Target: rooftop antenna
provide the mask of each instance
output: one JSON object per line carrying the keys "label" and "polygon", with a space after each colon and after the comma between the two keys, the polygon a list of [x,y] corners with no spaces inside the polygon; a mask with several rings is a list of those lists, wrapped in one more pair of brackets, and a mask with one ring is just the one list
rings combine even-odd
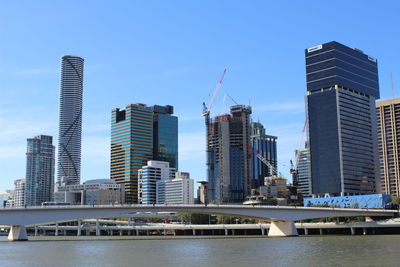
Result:
{"label": "rooftop antenna", "polygon": [[392,72],[390,72],[391,87],[391,94],[392,100],[394,97],[394,86],[393,81]]}

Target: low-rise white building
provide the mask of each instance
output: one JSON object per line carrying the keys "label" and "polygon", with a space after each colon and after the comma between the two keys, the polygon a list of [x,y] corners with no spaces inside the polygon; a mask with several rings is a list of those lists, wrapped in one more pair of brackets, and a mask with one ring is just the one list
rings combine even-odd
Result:
{"label": "low-rise white building", "polygon": [[157,182],[175,178],[175,174],[176,170],[175,168],[170,168],[169,162],[151,160],[147,162],[147,166],[143,166],[142,168],[138,170],[139,190],[139,203],[144,204],[156,204],[156,188]]}
{"label": "low-rise white building", "polygon": [[176,172],[176,175],[174,179],[171,179],[157,182],[157,204],[194,204],[194,180],[190,178],[190,174],[187,172]]}
{"label": "low-rise white building", "polygon": [[117,184],[114,180],[110,179],[96,179],[94,180],[89,180],[85,182],[81,185],[61,185],[56,186],[56,191],[54,194],[54,201],[58,203],[67,203],[73,205],[98,205],[119,204],[123,204],[125,201],[125,192],[123,184]]}

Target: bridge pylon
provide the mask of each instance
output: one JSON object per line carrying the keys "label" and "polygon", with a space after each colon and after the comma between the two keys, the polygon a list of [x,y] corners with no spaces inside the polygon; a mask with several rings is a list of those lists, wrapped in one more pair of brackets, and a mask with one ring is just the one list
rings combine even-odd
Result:
{"label": "bridge pylon", "polygon": [[12,225],[10,228],[8,237],[8,241],[28,241],[28,238],[26,228],[24,225]]}
{"label": "bridge pylon", "polygon": [[269,237],[281,237],[294,236],[298,236],[298,234],[297,230],[293,221],[271,221],[271,222],[268,234]]}

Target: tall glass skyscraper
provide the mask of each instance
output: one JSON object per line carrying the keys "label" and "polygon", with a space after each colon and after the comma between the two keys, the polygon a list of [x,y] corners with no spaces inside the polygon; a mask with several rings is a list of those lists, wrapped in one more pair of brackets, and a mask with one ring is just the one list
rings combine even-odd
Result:
{"label": "tall glass skyscraper", "polygon": [[138,203],[138,170],[147,164],[147,162],[153,158],[153,112],[151,108],[143,104],[130,104],[124,109],[116,108],[112,110],[111,145],[111,163],[110,178],[115,180],[116,182],[125,184],[125,201],[128,203]]}
{"label": "tall glass skyscraper", "polygon": [[379,187],[376,114],[375,107],[375,100],[379,98],[379,89],[377,63],[376,59],[365,54],[360,50],[347,47],[337,42],[328,42],[305,50],[308,95],[307,99],[309,128],[309,139],[311,163],[311,179],[312,193],[320,195],[328,193],[334,195],[366,194],[375,192]]}
{"label": "tall glass skyscraper", "polygon": [[84,59],[76,56],[63,56],[61,60],[61,76],[60,99],[59,135],[58,144],[58,164],[57,177],[58,183],[64,183],[67,185],[80,183],[81,157],[82,118],[82,105],[83,83],[83,69]]}
{"label": "tall glass skyscraper", "polygon": [[169,162],[170,167],[173,168],[178,169],[178,118],[172,115],[174,110],[172,105],[163,106],[155,105],[151,107],[154,113],[154,123],[153,144],[154,148],[153,150],[154,160],[160,161],[164,161]]}
{"label": "tall glass skyscraper", "polygon": [[27,150],[26,157],[27,155],[26,176],[25,199],[25,204],[28,206],[40,206],[44,202],[52,200],[54,182],[55,156],[55,148],[52,143],[52,136],[42,135],[27,139]]}
{"label": "tall glass skyscraper", "polygon": [[261,123],[257,122],[253,122],[251,125],[251,142],[253,149],[268,161],[275,169],[274,171],[267,166],[257,157],[253,154],[252,161],[252,169],[253,173],[252,180],[252,189],[258,189],[259,187],[264,185],[264,178],[268,176],[277,176],[277,137],[275,136],[268,135],[265,133],[265,129]]}

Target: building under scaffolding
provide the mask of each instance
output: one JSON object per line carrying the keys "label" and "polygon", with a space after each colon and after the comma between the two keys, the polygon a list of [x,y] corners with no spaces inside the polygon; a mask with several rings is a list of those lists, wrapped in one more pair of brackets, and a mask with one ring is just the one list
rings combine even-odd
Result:
{"label": "building under scaffolding", "polygon": [[236,203],[243,202],[250,193],[251,188],[252,166],[251,158],[252,152],[250,146],[251,126],[250,121],[251,107],[243,105],[235,105],[230,108],[231,114],[226,114],[215,117],[215,119],[208,121],[207,130],[207,163],[208,189],[208,197],[209,201],[220,203]]}

